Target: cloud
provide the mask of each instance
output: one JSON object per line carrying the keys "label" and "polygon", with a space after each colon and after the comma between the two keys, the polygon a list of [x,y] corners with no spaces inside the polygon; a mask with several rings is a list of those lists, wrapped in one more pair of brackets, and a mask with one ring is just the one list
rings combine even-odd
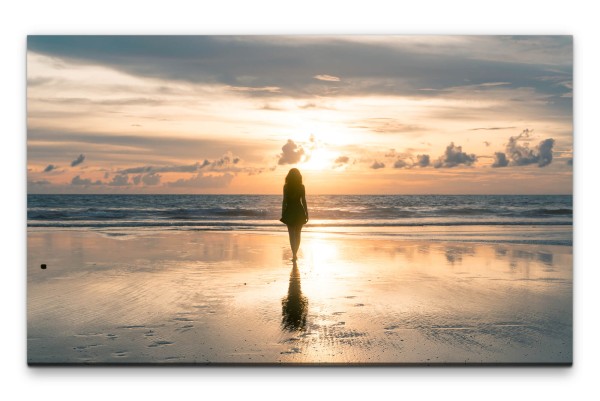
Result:
{"label": "cloud", "polygon": [[50,185],[51,183],[50,181],[46,180],[38,180],[36,181],[29,181],[27,182],[27,186],[39,186]]}
{"label": "cloud", "polygon": [[[53,160],[63,154],[86,147],[93,151],[95,163],[114,162],[115,154],[134,159],[154,165],[168,159],[174,163],[178,160],[195,160],[199,158],[198,149],[202,150],[202,158],[217,159],[230,152],[249,162],[263,160],[264,152],[262,148],[256,146],[256,141],[251,138],[241,138],[234,141],[222,138],[208,139],[189,138],[166,134],[157,136],[125,135],[108,132],[71,132],[67,130],[37,129],[28,129],[28,159],[38,161]],[[155,158],[148,162],[149,157]]]}
{"label": "cloud", "polygon": [[512,83],[508,82],[487,82],[476,85],[476,86],[485,87],[489,87],[500,86],[509,85]]}
{"label": "cloud", "polygon": [[425,167],[429,166],[430,162],[430,156],[425,154],[421,155],[418,155],[416,165],[420,167]]}
{"label": "cloud", "polygon": [[142,167],[136,167],[119,170],[117,173],[120,174],[134,174],[148,172],[152,171],[153,167],[151,166],[146,166]]}
{"label": "cloud", "polygon": [[281,88],[275,86],[255,87],[232,86],[227,86],[226,89],[231,91],[238,92],[254,94],[266,93],[268,94],[279,93],[281,90]]}
{"label": "cloud", "polygon": [[538,151],[539,159],[538,163],[539,167],[544,167],[550,164],[553,159],[553,155],[552,151],[554,144],[554,139],[550,138],[540,142],[538,146]]}
{"label": "cloud", "polygon": [[477,160],[477,156],[474,154],[468,154],[462,151],[462,146],[455,146],[453,142],[446,148],[444,155],[439,158],[434,164],[434,168],[451,168],[463,164],[469,166]]}
{"label": "cloud", "polygon": [[411,163],[409,163],[402,159],[397,159],[394,164],[394,168],[409,168],[413,166],[413,164]]}
{"label": "cloud", "polygon": [[553,155],[552,151],[554,144],[554,139],[551,138],[541,141],[536,148],[532,149],[528,146],[530,145],[526,142],[522,144],[519,141],[528,140],[531,132],[533,132],[527,129],[517,136],[510,137],[509,141],[506,147],[506,155],[510,162],[509,165],[520,166],[524,166],[534,164],[538,164],[539,167],[544,167],[550,164],[553,159]]}
{"label": "cloud", "polygon": [[27,86],[30,87],[39,86],[54,82],[54,78],[50,77],[33,77],[27,79]]}
{"label": "cloud", "polygon": [[304,110],[314,109],[318,109],[321,108],[319,104],[312,102],[308,102],[298,106],[297,107]]}
{"label": "cloud", "polygon": [[504,167],[508,166],[509,162],[507,158],[505,153],[501,152],[496,152],[494,156],[494,162],[492,165],[492,167],[496,168],[500,167]]}
{"label": "cloud", "polygon": [[285,108],[274,106],[268,103],[265,103],[260,109],[260,110],[275,111],[281,111],[285,110]]}
{"label": "cloud", "polygon": [[80,154],[76,159],[71,162],[71,167],[74,167],[80,164],[85,160],[85,156],[84,154]]}
{"label": "cloud", "polygon": [[375,161],[374,162],[370,167],[372,169],[380,169],[385,167],[385,164],[381,162]]}
{"label": "cloud", "polygon": [[71,185],[78,186],[103,185],[101,184],[103,183],[99,180],[93,181],[90,179],[83,179],[78,175],[72,179],[71,184]]}
{"label": "cloud", "polygon": [[[29,99],[30,101],[48,103],[53,104],[74,105],[108,106],[125,106],[130,105],[153,106],[163,105],[164,101],[150,98],[134,98],[112,99],[108,99],[98,100],[89,98],[79,97],[36,97]],[[138,124],[133,124],[130,126],[142,126]]]}
{"label": "cloud", "polygon": [[137,175],[132,178],[132,181],[134,185],[138,185],[142,183],[147,186],[151,186],[158,185],[160,182],[162,176],[153,172],[152,173],[143,175],[144,174]]}
{"label": "cloud", "polygon": [[57,169],[55,168],[59,167],[52,164],[50,164],[42,171],[45,172],[52,172],[50,171]]}
{"label": "cloud", "polygon": [[414,161],[414,156],[410,153],[396,153],[393,149],[392,152],[386,155],[392,157],[398,157],[394,163],[394,168],[399,169],[405,168],[410,169],[414,167],[426,167],[430,165],[430,159],[429,155],[416,155],[416,161]]}
{"label": "cloud", "polygon": [[287,143],[282,147],[282,153],[279,158],[278,164],[280,165],[291,164],[295,164],[301,161],[302,157],[305,153],[304,149],[296,144],[292,139],[288,139]]}
{"label": "cloud", "polygon": [[151,174],[147,174],[142,177],[142,181],[144,185],[153,186],[153,185],[157,185],[160,183],[161,175],[152,173]]}
{"label": "cloud", "polygon": [[118,171],[119,174],[133,174],[146,173],[169,172],[194,172],[198,171],[201,167],[198,162],[190,165],[161,166],[163,167],[148,166],[136,167],[124,169]]}
{"label": "cloud", "polygon": [[[543,81],[538,78],[548,75],[549,66],[555,66],[563,82],[572,78],[572,38],[568,36],[542,36],[518,37],[496,36],[449,37],[369,36],[305,37],[259,36],[28,36],[28,51],[57,59],[103,65],[132,75],[202,84],[219,85],[230,90],[260,97],[268,96],[279,97],[283,94],[301,97],[323,93],[324,88],[315,89],[311,84],[316,80],[335,83],[342,76],[353,84],[339,88],[335,95],[344,96],[358,94],[387,94],[399,96],[439,96],[444,88],[459,87],[467,82],[473,87],[470,91],[492,91],[527,87],[560,98],[566,87],[556,85],[556,81]],[[337,76],[325,74],[314,75],[316,71],[335,71]],[[434,92],[422,92],[421,88],[435,88]],[[444,73],[440,74],[440,66],[444,66]],[[253,77],[251,87],[247,77]]]}
{"label": "cloud", "polygon": [[338,82],[340,81],[340,78],[335,76],[327,75],[317,75],[313,77],[315,78],[315,79],[323,81]]}
{"label": "cloud", "polygon": [[228,152],[220,158],[212,161],[205,159],[202,163],[198,162],[192,164],[182,165],[158,166],[144,166],[134,167],[118,170],[117,174],[142,174],[146,173],[150,174],[161,173],[171,173],[175,172],[180,173],[194,173],[204,169],[212,171],[224,171],[229,170],[238,172],[240,169],[234,166],[240,163],[241,158],[233,155],[231,152]]}
{"label": "cloud", "polygon": [[403,133],[409,133],[420,132],[426,130],[424,127],[412,124],[406,124],[397,119],[389,118],[368,118],[357,122],[353,127],[354,128],[368,129],[376,133],[386,134]]}
{"label": "cloud", "polygon": [[113,177],[112,181],[108,183],[108,185],[113,186],[125,186],[129,185],[128,175],[124,174],[118,174],[114,176]]}
{"label": "cloud", "polygon": [[337,158],[334,161],[332,168],[337,169],[335,168],[340,168],[348,164],[350,159],[349,158],[348,156],[341,156]]}
{"label": "cloud", "polygon": [[[248,168],[246,171],[247,175],[249,176],[253,176],[261,174],[265,171],[266,171],[266,168]],[[271,167],[270,171],[273,171]]]}
{"label": "cloud", "polygon": [[483,130],[496,130],[513,129],[517,127],[511,126],[509,127],[485,127],[469,129],[472,131]]}
{"label": "cloud", "polygon": [[229,186],[229,185],[234,177],[234,174],[226,173],[222,175],[204,175],[203,173],[199,173],[189,179],[180,179],[174,182],[167,183],[168,186],[173,187],[180,187],[203,188],[221,188]]}
{"label": "cloud", "polygon": [[239,157],[235,157],[231,152],[228,152],[220,158],[215,160],[211,162],[206,159],[203,163],[199,168],[203,169],[207,167],[212,171],[220,171],[231,170],[238,171],[238,168],[233,168],[233,166],[239,163],[241,159]]}

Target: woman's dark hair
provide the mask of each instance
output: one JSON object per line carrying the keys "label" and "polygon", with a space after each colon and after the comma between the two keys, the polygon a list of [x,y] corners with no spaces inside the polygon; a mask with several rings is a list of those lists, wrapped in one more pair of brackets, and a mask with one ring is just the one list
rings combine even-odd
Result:
{"label": "woman's dark hair", "polygon": [[302,176],[300,172],[297,168],[292,168],[288,173],[285,179],[285,184],[290,188],[298,188],[302,186]]}

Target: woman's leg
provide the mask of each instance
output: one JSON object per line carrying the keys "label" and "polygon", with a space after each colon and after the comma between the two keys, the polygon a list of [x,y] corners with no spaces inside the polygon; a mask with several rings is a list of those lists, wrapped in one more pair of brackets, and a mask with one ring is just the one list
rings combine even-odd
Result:
{"label": "woman's leg", "polygon": [[290,246],[292,250],[294,261],[296,258],[296,249],[295,251],[296,237],[295,239],[296,234],[295,227],[290,225],[287,226],[289,236]]}
{"label": "woman's leg", "polygon": [[301,240],[301,235],[302,225],[298,225],[293,228],[295,232],[295,236],[294,234],[295,240],[295,248],[293,248],[293,254],[296,255],[299,249],[300,244]]}

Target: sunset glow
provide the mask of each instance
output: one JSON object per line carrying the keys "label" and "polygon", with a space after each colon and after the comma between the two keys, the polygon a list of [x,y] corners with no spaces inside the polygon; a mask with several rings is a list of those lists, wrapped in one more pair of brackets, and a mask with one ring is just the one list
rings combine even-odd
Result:
{"label": "sunset glow", "polygon": [[572,192],[573,135],[572,112],[572,38],[567,36],[501,37],[497,36],[417,37],[393,36],[308,37],[234,36],[163,37],[31,36],[28,41],[27,65],[28,193],[247,193],[280,194],[286,172],[293,167],[300,168],[311,194],[377,193],[404,194],[568,194]]}

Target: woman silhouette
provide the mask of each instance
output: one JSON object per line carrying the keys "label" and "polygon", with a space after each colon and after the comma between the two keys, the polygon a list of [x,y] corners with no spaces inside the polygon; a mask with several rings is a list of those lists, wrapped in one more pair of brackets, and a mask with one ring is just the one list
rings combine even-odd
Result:
{"label": "woman silhouette", "polygon": [[282,216],[280,220],[287,225],[290,243],[293,255],[292,261],[297,261],[297,252],[300,246],[302,226],[308,222],[308,212],[305,194],[305,188],[302,182],[302,177],[298,169],[292,168],[286,176],[285,183],[283,190]]}

